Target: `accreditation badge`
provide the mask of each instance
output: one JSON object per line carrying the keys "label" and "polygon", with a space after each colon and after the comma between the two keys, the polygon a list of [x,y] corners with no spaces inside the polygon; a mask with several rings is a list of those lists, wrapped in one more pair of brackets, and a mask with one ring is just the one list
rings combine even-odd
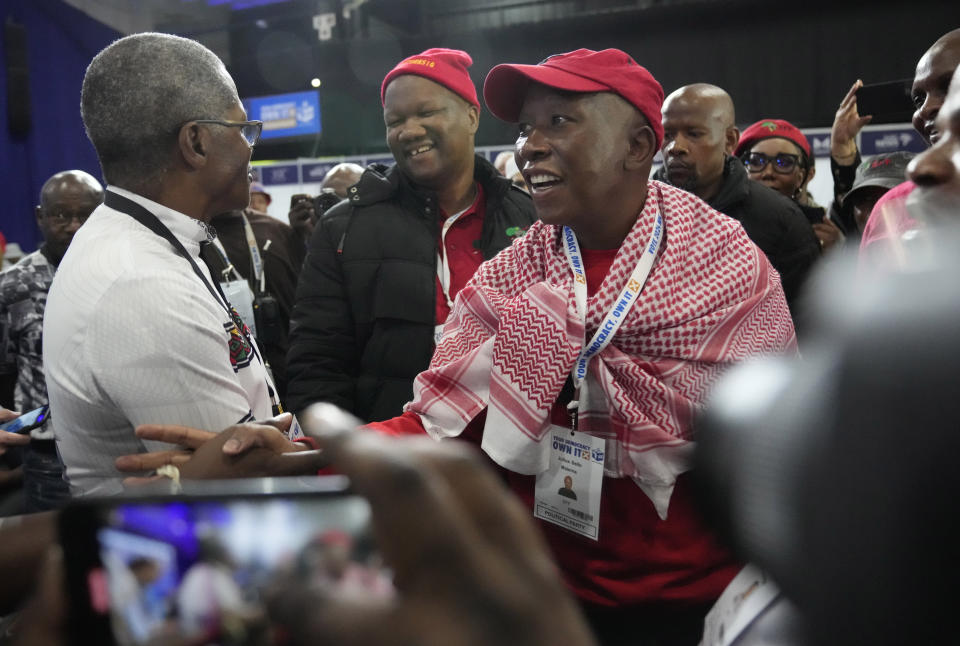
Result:
{"label": "accreditation badge", "polygon": [[605,440],[585,433],[554,425],[550,427],[547,440],[550,447],[550,464],[548,469],[537,477],[535,487],[534,517],[538,518],[594,540],[599,539],[599,515],[603,480],[605,452]]}
{"label": "accreditation badge", "polygon": [[256,333],[253,304],[253,294],[246,280],[222,281],[220,285],[224,295],[240,317],[250,330],[254,337],[256,337]]}
{"label": "accreditation badge", "polygon": [[291,425],[287,433],[287,436],[290,441],[295,441],[302,438],[306,436],[305,435],[295,414],[294,413]]}

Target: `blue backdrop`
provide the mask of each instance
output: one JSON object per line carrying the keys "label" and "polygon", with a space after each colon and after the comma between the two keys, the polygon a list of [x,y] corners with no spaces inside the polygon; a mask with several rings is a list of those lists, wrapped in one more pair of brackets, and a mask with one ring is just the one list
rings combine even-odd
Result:
{"label": "blue backdrop", "polygon": [[80,89],[86,67],[97,52],[121,35],[59,0],[4,0],[0,20],[12,19],[26,27],[30,98],[31,129],[26,136],[12,136],[7,128],[6,83],[6,56],[0,31],[0,132],[0,229],[9,241],[17,242],[26,252],[35,250],[41,240],[32,209],[37,204],[40,187],[53,173],[69,169],[85,170],[103,181],[95,153],[84,132],[79,111]]}

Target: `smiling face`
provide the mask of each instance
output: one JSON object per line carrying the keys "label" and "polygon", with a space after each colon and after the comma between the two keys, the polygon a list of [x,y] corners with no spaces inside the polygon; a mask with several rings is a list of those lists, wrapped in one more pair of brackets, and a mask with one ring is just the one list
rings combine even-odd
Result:
{"label": "smiling face", "polygon": [[[612,93],[571,93],[558,91],[533,82],[527,91],[519,115],[519,134],[516,144],[516,160],[530,191],[539,218],[548,224],[570,226],[582,239],[607,225],[602,218],[621,217],[619,212],[636,217],[636,189],[646,190],[638,172],[633,172],[631,158],[636,157],[631,144],[637,124],[642,118],[636,109]],[[652,130],[646,140],[652,141]]]}
{"label": "smiling face", "polygon": [[947,93],[951,77],[960,63],[960,30],[956,30],[936,42],[921,58],[917,66],[911,92],[912,101],[915,109],[912,119],[913,126],[924,138],[929,143],[936,143],[942,131],[936,126],[936,119]]}
{"label": "smiling face", "polygon": [[915,214],[931,221],[943,220],[955,222],[960,218],[957,207],[960,202],[960,67],[958,67],[947,95],[937,118],[936,126],[941,135],[935,145],[911,160],[907,172],[908,176],[918,187],[910,195],[908,205]]}
{"label": "smiling face", "polygon": [[478,109],[441,85],[420,76],[402,75],[391,81],[384,94],[384,116],[387,143],[401,172],[416,184],[434,190],[440,190],[465,174],[471,173],[474,150],[474,138],[479,122]]}

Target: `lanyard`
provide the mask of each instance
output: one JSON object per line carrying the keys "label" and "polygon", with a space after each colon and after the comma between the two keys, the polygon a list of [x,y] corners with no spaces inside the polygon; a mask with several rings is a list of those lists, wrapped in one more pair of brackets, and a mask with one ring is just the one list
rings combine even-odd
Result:
{"label": "lanyard", "polygon": [[223,281],[227,280],[228,275],[232,273],[234,280],[240,281],[245,280],[228,257],[225,249],[219,239],[215,238],[212,244],[213,248],[217,251],[225,267],[221,272]]}
{"label": "lanyard", "polygon": [[250,255],[254,281],[259,285],[259,294],[265,293],[265,274],[263,261],[251,226],[245,214],[241,212],[241,216],[243,220],[246,239],[248,246]]}
{"label": "lanyard", "polygon": [[[243,220],[246,238],[249,250],[251,261],[251,265],[253,272],[253,279],[259,287],[259,294],[265,293],[265,273],[262,258],[251,226],[245,215],[241,214]],[[213,244],[225,266],[222,271],[224,280],[229,273],[233,274],[236,280],[245,280],[239,273],[234,264],[230,261],[225,249],[219,239],[215,237]]]}
{"label": "lanyard", "polygon": [[[589,343],[585,345],[577,360],[572,373],[574,387],[579,390],[586,376],[589,360],[601,352],[611,341],[637,299],[649,275],[661,244],[663,235],[663,213],[659,211],[654,222],[648,244],[644,248],[642,255],[626,284]],[[585,324],[587,308],[587,285],[585,269],[576,236],[570,228],[565,226],[563,230],[564,240],[564,250],[574,276],[574,291],[577,310]],[[577,402],[571,402],[576,406]]]}
{"label": "lanyard", "polygon": [[[177,253],[188,261],[192,269],[216,301],[225,311],[233,323],[244,337],[259,361],[264,364],[256,346],[248,334],[247,329],[240,318],[229,304],[222,292],[218,282],[213,280],[213,287],[193,258],[180,241],[155,215],[138,203],[125,197],[108,190],[105,194],[104,201],[105,205],[119,212],[125,213],[156,234],[169,242]],[[267,378],[268,392],[275,415],[283,412],[282,408],[277,400],[273,386]]]}
{"label": "lanyard", "polygon": [[437,276],[448,307],[453,309],[453,301],[450,294],[450,287],[451,279],[449,262],[447,258],[448,254],[445,245],[445,237],[448,231],[459,218],[472,208],[472,204],[471,206],[447,218],[442,225],[440,241],[440,246],[437,253]]}

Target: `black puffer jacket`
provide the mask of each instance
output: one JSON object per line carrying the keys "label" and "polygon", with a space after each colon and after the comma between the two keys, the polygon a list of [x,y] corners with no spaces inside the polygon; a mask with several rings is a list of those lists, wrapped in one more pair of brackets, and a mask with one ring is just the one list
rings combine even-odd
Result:
{"label": "black puffer jacket", "polygon": [[[288,407],[297,413],[313,402],[326,401],[341,406],[366,421],[384,420],[402,413],[402,405],[412,399],[412,384],[416,375],[427,367],[434,349],[437,249],[439,234],[437,196],[417,190],[396,168],[374,165],[368,168],[345,200],[325,213],[314,231],[299,281],[292,320],[288,361]],[[484,189],[486,203],[481,240],[476,241],[486,260],[510,244],[513,238],[506,230],[515,227],[527,228],[536,219],[530,197],[501,176],[488,161],[477,155],[474,176]]]}
{"label": "black puffer jacket", "polygon": [[[795,202],[759,182],[750,180],[741,161],[729,155],[725,162],[723,183],[718,194],[708,202],[712,208],[739,221],[750,239],[764,252],[770,262],[780,275],[785,296],[795,319],[797,318],[797,298],[813,265],[821,255],[819,243],[810,223]],[[662,167],[656,172],[655,178],[666,181]]]}

